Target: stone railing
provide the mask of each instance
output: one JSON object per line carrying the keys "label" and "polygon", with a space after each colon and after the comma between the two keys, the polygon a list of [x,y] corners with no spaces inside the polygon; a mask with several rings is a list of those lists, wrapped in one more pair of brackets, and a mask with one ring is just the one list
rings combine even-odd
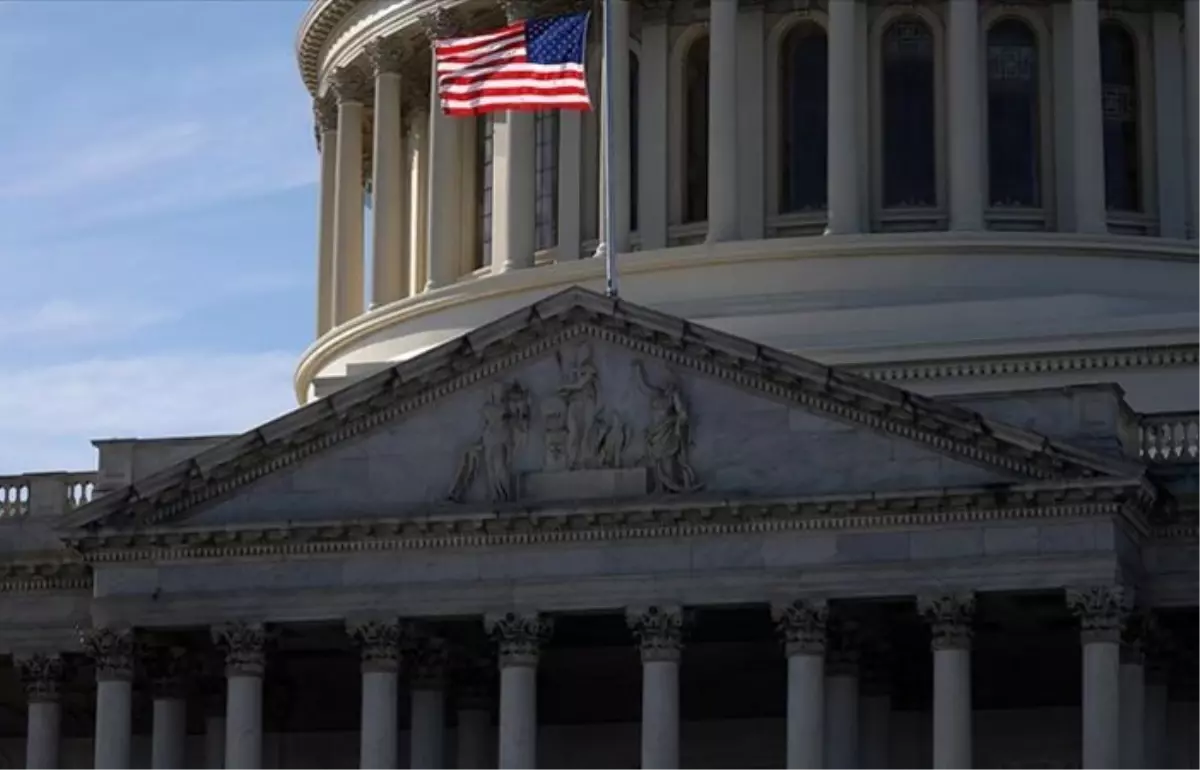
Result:
{"label": "stone railing", "polygon": [[97,473],[93,471],[63,472],[35,473],[14,476],[0,476],[0,521],[31,515],[43,516],[61,515],[89,502],[93,496]]}
{"label": "stone railing", "polygon": [[1139,420],[1139,454],[1142,459],[1153,464],[1184,463],[1196,463],[1200,454],[1200,429],[1197,412],[1142,415]]}

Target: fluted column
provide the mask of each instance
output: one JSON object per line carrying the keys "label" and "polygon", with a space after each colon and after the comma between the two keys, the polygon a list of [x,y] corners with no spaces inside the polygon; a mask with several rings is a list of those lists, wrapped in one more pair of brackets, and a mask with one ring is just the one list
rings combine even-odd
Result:
{"label": "fluted column", "polygon": [[368,44],[367,53],[374,70],[374,98],[372,193],[372,306],[379,306],[405,298],[409,289],[408,231],[409,199],[404,172],[406,167],[403,143],[402,88],[406,87],[401,74],[409,59],[407,49],[398,38],[383,38]]}
{"label": "fluted column", "polygon": [[638,160],[639,166],[637,199],[638,203],[638,232],[641,251],[666,248],[668,227],[668,186],[670,178],[668,163],[669,127],[667,100],[663,96],[668,90],[669,56],[669,0],[642,0],[638,103]]}
{"label": "fluted column", "polygon": [[1103,139],[1102,106],[1098,11],[1097,0],[1071,0],[1071,41],[1073,88],[1070,95],[1072,100],[1074,196],[1076,230],[1081,233],[1103,234],[1107,232],[1105,173]]}
{"label": "fluted column", "polygon": [[393,768],[397,766],[397,745],[398,677],[400,657],[400,626],[398,621],[366,621],[348,623],[347,629],[359,649],[361,658],[360,768]]}
{"label": "fluted column", "polygon": [[973,615],[975,610],[975,597],[972,592],[923,597],[918,600],[918,608],[930,626],[933,658],[933,767],[938,768],[971,768],[973,759],[971,665],[970,653]]}
{"label": "fluted column", "polygon": [[151,767],[156,768],[181,768],[185,766],[186,718],[185,680],[187,663],[186,652],[183,647],[171,647],[152,648],[145,662],[150,675],[153,697],[151,756]]}
{"label": "fluted column", "polygon": [[859,731],[858,727],[859,705],[859,626],[854,619],[835,613],[830,617],[827,629],[827,642],[825,666],[825,768],[858,768]]}
{"label": "fluted column", "polygon": [[867,631],[861,666],[859,714],[859,759],[861,768],[886,768],[890,766],[891,678],[891,667],[892,663],[890,635],[885,618],[878,615],[872,618],[871,625]]}
{"label": "fluted column", "polygon": [[642,608],[632,608],[627,611],[627,623],[639,643],[643,668],[641,743],[641,768],[675,768],[679,766],[679,669],[681,654],[684,616],[681,608],[674,606],[651,606]]}
{"label": "fluted column", "polygon": [[131,721],[134,642],[132,630],[98,628],[85,631],[81,639],[84,651],[94,662],[97,686],[94,749],[94,767],[99,768],[129,768],[131,761]]}
{"label": "fluted column", "polygon": [[[506,110],[492,114],[492,154],[493,183],[492,192],[492,259],[491,272],[495,274],[533,266],[536,242],[535,213],[536,173],[535,154],[536,149],[535,112]],[[536,12],[527,0],[502,0],[510,24]]]}
{"label": "fluted column", "polygon": [[490,615],[485,618],[485,626],[498,643],[498,659],[500,674],[499,754],[498,767],[502,770],[509,768],[536,768],[537,718],[536,687],[538,662],[541,648],[552,632],[552,619],[536,613],[509,612],[502,615]]}
{"label": "fluted column", "polygon": [[410,294],[417,294],[425,289],[427,282],[427,259],[429,169],[430,163],[428,138],[429,114],[428,82],[421,81],[411,85],[405,92],[408,97],[403,113],[408,125],[408,137],[407,141],[410,196],[409,229],[409,256]]}
{"label": "fluted column", "polygon": [[710,5],[709,40],[710,49],[709,78],[708,215],[708,242],[715,243],[737,240],[739,236],[739,222],[737,200],[737,80],[736,75],[738,2],[715,2]]}
{"label": "fluted column", "polygon": [[829,3],[828,28],[828,76],[827,234],[848,234],[861,232],[859,177],[858,171],[859,144],[857,27],[859,14],[863,12],[858,0]]}
{"label": "fluted column", "polygon": [[982,133],[981,103],[978,0],[956,0],[948,4],[948,80],[950,229],[960,231],[983,230]]}
{"label": "fluted column", "polygon": [[313,101],[315,120],[320,153],[320,178],[318,224],[317,297],[317,335],[322,335],[333,327],[333,312],[334,230],[337,172],[336,160],[337,132],[337,108],[335,102],[328,94]]}
{"label": "fluted column", "polygon": [[448,650],[445,640],[435,636],[419,626],[413,626],[409,633],[404,655],[411,679],[411,727],[410,731],[411,751],[409,768],[442,768],[444,764],[446,679],[448,658]]}
{"label": "fluted column", "polygon": [[213,684],[213,689],[205,694],[204,701],[205,710],[204,733],[204,756],[205,768],[216,769],[224,768],[224,748],[226,728],[226,721],[224,715],[224,707],[223,676],[221,681]]}
{"label": "fluted column", "polygon": [[824,768],[824,725],[825,693],[824,684],[826,637],[828,609],[824,601],[807,601],[799,600],[785,604],[777,604],[772,607],[773,618],[783,639],[788,668],[786,720],[786,768]]}
{"label": "fluted column", "polygon": [[1169,663],[1166,659],[1151,652],[1146,661],[1146,679],[1144,697],[1144,726],[1143,730],[1144,768],[1160,768],[1169,767],[1170,758],[1168,743],[1168,692],[1170,677]]}
{"label": "fluted column", "polygon": [[[612,184],[617,207],[613,215],[616,244],[605,244],[605,248],[614,247],[617,254],[629,252],[631,183],[629,57],[629,2],[616,2],[607,5],[612,11],[612,77],[617,85],[611,89],[607,79],[608,69],[602,66],[602,91],[604,98],[601,104],[601,153],[603,158],[610,146],[603,132],[611,125],[613,132],[612,148],[614,155]],[[606,165],[602,162],[600,166],[600,240],[604,240],[608,201],[605,195]],[[603,113],[608,110],[612,112],[611,122]]]}
{"label": "fluted column", "polygon": [[427,215],[426,256],[426,291],[435,290],[451,284],[456,280],[463,243],[458,180],[461,150],[459,118],[447,117],[442,111],[437,89],[437,75],[432,43],[435,39],[453,37],[459,30],[459,18],[451,11],[441,7],[421,20],[431,44],[430,56],[431,64],[429,123],[427,134],[429,165],[426,177],[428,184],[425,206]]}
{"label": "fluted column", "polygon": [[1146,696],[1147,689],[1146,674],[1145,637],[1151,622],[1151,616],[1144,611],[1128,616],[1122,630],[1120,653],[1119,688],[1119,712],[1121,724],[1119,740],[1119,766],[1123,768],[1141,768],[1150,767],[1146,762],[1145,742]]}
{"label": "fluted column", "polygon": [[456,755],[457,767],[464,770],[473,770],[495,766],[492,757],[496,742],[493,730],[491,713],[494,697],[493,688],[497,672],[495,660],[476,639],[475,645],[458,658],[456,685],[457,726],[456,731]]}
{"label": "fluted column", "polygon": [[354,68],[341,68],[333,73],[329,83],[337,99],[338,119],[334,228],[333,323],[340,325],[360,315],[364,309],[364,274],[363,121],[364,104],[370,87],[362,72]]}
{"label": "fluted column", "polygon": [[1080,621],[1082,653],[1083,768],[1119,768],[1120,704],[1120,637],[1122,624],[1127,612],[1127,600],[1131,598],[1121,586],[1105,586],[1067,590],[1068,605]]}
{"label": "fluted column", "polygon": [[265,629],[261,624],[233,623],[212,628],[213,642],[224,652],[227,695],[226,714],[225,768],[262,768],[262,691],[265,668]]}
{"label": "fluted column", "polygon": [[1191,227],[1190,237],[1197,238],[1200,233],[1200,104],[1200,33],[1200,3],[1189,0],[1184,3],[1184,22],[1186,89],[1187,159],[1189,195],[1188,217]]}
{"label": "fluted column", "polygon": [[14,661],[20,679],[24,687],[27,701],[26,769],[58,768],[61,716],[60,691],[65,671],[64,662],[59,654],[39,654],[14,654]]}

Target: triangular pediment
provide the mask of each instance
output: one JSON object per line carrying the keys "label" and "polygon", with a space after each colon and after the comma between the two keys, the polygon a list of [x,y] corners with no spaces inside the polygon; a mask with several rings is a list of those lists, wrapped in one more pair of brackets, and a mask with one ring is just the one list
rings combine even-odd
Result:
{"label": "triangular pediment", "polygon": [[575,505],[583,501],[776,499],[857,494],[884,495],[905,491],[1141,477],[1141,466],[1051,441],[1044,436],[986,419],[978,413],[911,393],[640,307],[577,288],[562,292],[262,426],[82,508],[66,522],[66,531],[131,530],[180,525],[196,527],[350,519],[471,515]]}

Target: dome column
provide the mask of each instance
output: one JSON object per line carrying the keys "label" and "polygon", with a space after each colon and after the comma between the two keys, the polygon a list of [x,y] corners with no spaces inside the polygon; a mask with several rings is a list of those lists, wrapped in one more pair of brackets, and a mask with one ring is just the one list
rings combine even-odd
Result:
{"label": "dome column", "polygon": [[427,282],[428,191],[429,187],[429,145],[428,140],[429,116],[428,82],[422,81],[406,89],[404,115],[408,128],[406,148],[409,195],[411,202],[409,217],[409,257],[410,293],[417,294],[423,290]]}
{"label": "dome column", "polygon": [[[614,156],[612,185],[615,192],[616,210],[611,213],[607,211],[605,164],[600,164],[599,220],[601,227],[599,240],[604,241],[607,216],[613,216],[615,244],[605,244],[605,248],[614,248],[616,254],[629,253],[631,182],[629,56],[629,2],[615,2],[606,7],[612,11],[612,75],[615,86],[607,81],[608,67],[602,67],[601,138],[601,156],[609,151],[610,145],[605,132],[611,128],[613,133],[611,147]],[[611,121],[604,115],[603,111],[611,111]]]}
{"label": "dome column", "polygon": [[461,145],[460,119],[443,114],[438,91],[437,66],[433,44],[437,39],[451,37],[458,32],[458,19],[450,10],[440,8],[423,18],[422,22],[430,42],[430,105],[429,109],[427,191],[425,206],[426,214],[426,291],[435,290],[451,284],[456,280],[462,248],[462,227],[459,217],[462,209],[459,188]]}
{"label": "dome column", "polygon": [[401,101],[403,84],[401,72],[409,57],[397,39],[390,38],[376,41],[368,46],[367,53],[374,69],[373,186],[372,228],[372,308],[407,297],[410,281],[407,249],[408,237],[408,190],[405,184],[405,166]]}
{"label": "dome column", "polygon": [[861,231],[857,159],[858,155],[858,72],[857,39],[859,4],[857,0],[834,2],[829,5],[829,20],[828,115],[827,234],[853,234]]}
{"label": "dome column", "polygon": [[343,68],[333,72],[330,85],[337,99],[338,119],[334,228],[333,325],[340,325],[360,315],[364,309],[364,268],[363,115],[368,85],[362,73],[354,68]]}
{"label": "dome column", "polygon": [[737,240],[739,236],[739,221],[736,180],[738,176],[737,164],[737,32],[738,2],[717,2],[710,5],[710,25],[708,185],[708,242],[715,243]]}
{"label": "dome column", "polygon": [[1200,234],[1200,152],[1200,79],[1200,22],[1200,5],[1196,2],[1184,2],[1184,22],[1186,89],[1187,160],[1189,195],[1188,220],[1190,224],[1190,237],[1197,238]]}
{"label": "dome column", "polygon": [[948,4],[949,24],[948,46],[949,138],[949,208],[950,230],[983,230],[982,126],[979,76],[979,17],[977,0],[957,0]]}
{"label": "dome column", "polygon": [[[536,136],[534,111],[506,110],[492,114],[493,179],[492,198],[492,274],[533,266],[535,246]],[[507,0],[503,4],[510,24],[530,16],[533,10],[529,3],[518,0]]]}
{"label": "dome column", "polygon": [[323,335],[333,326],[332,304],[333,296],[335,193],[337,174],[336,158],[337,134],[337,108],[335,102],[327,96],[313,100],[317,139],[320,153],[317,286],[317,336]]}
{"label": "dome column", "polygon": [[1097,0],[1072,0],[1071,11],[1072,90],[1073,150],[1073,191],[1076,231],[1081,233],[1102,234],[1107,232],[1107,225],[1103,139],[1101,79],[1099,41],[1099,14]]}

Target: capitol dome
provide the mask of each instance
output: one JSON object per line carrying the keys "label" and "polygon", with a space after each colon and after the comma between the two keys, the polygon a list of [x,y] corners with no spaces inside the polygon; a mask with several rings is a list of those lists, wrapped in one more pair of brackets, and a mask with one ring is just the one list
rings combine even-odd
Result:
{"label": "capitol dome", "polygon": [[[629,86],[614,90],[617,210],[614,214],[622,298],[931,395],[1115,380],[1135,407],[1165,411],[1194,409],[1197,277],[1196,3],[755,0],[720,2],[615,2],[614,79]],[[302,404],[576,283],[600,290],[605,266],[595,255],[602,218],[600,113],[543,113],[507,126],[505,117],[446,118],[430,93],[431,38],[485,30],[533,14],[592,9],[587,71],[593,102],[601,99],[601,3],[316,0],[302,21],[297,44],[302,76],[314,99],[321,167],[316,339],[301,357],[294,383]]]}

